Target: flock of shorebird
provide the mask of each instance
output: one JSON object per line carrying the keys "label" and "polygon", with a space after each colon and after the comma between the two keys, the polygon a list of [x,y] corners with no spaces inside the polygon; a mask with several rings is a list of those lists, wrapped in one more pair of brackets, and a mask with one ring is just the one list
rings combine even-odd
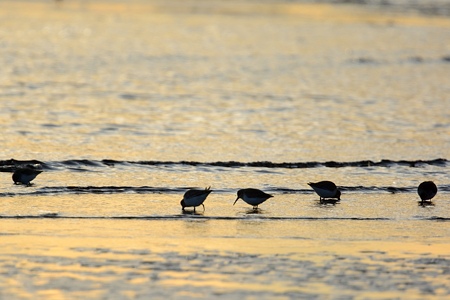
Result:
{"label": "flock of shorebird", "polygon": [[[335,184],[330,181],[321,181],[314,183],[311,182],[307,184],[320,196],[320,203],[329,203],[334,204],[340,200],[341,193]],[[236,199],[233,205],[240,199],[252,206],[254,210],[257,210],[259,205],[274,196],[257,189],[249,188],[238,190]],[[199,189],[191,189],[186,191],[180,203],[184,212],[186,207],[193,207],[194,213],[197,206],[203,206],[204,210],[204,202],[212,191],[209,186],[203,190]],[[21,168],[23,169],[18,169],[13,173],[12,178],[15,184],[31,185],[31,181],[43,171],[29,168]],[[431,181],[423,181],[418,187],[417,191],[421,200],[421,204],[431,203],[431,199],[437,194],[437,186]]]}

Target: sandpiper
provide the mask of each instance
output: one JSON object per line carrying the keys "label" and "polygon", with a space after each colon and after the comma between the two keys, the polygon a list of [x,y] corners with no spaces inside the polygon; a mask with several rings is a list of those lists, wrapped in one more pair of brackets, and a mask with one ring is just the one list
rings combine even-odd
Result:
{"label": "sandpiper", "polygon": [[12,178],[14,182],[14,184],[18,184],[31,185],[31,181],[39,174],[43,171],[29,168],[24,168],[22,169],[18,169],[13,173]]}
{"label": "sandpiper", "polygon": [[431,200],[437,193],[437,186],[431,181],[424,181],[418,186],[418,190],[417,191],[420,197],[422,202],[427,201],[431,201]]}
{"label": "sandpiper", "polygon": [[321,182],[313,183],[311,182],[307,184],[312,187],[317,194],[319,195],[320,199],[321,202],[331,198],[336,198],[338,199],[334,201],[338,201],[340,200],[341,192],[339,191],[334,183],[330,181],[319,181]]}
{"label": "sandpiper", "polygon": [[239,200],[237,199],[241,199],[245,202],[250,205],[252,205],[254,210],[258,209],[258,205],[264,202],[273,196],[262,191],[258,189],[250,188],[246,188],[248,189],[242,189],[237,192],[237,198],[233,204],[233,205]]}
{"label": "sandpiper", "polygon": [[194,207],[194,213],[196,207],[202,205],[204,210],[206,208],[205,207],[203,203],[206,199],[208,195],[213,191],[208,187],[203,190],[193,189],[186,191],[180,203],[184,212],[186,206],[187,207]]}

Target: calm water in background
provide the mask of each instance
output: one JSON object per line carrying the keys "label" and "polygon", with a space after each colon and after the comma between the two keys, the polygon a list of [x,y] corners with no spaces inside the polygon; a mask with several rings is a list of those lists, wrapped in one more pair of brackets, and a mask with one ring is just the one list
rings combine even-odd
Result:
{"label": "calm water in background", "polygon": [[[0,126],[1,130],[0,217],[0,299],[121,298],[341,298],[443,298],[450,295],[450,205],[449,194],[450,96],[450,19],[445,15],[425,15],[413,10],[385,7],[269,2],[201,2],[101,1],[57,2],[1,2],[0,7]],[[186,188],[207,186],[214,190],[205,203],[207,209],[200,215],[182,215],[179,203]],[[8,160],[39,160],[44,170],[32,187],[13,186],[10,174],[16,162]],[[341,204],[321,206],[306,183],[325,179],[334,180],[344,192]],[[232,206],[237,188],[258,187],[275,195],[255,215],[241,200]],[[423,180],[434,180],[440,189],[432,207],[417,206],[416,186]]]}

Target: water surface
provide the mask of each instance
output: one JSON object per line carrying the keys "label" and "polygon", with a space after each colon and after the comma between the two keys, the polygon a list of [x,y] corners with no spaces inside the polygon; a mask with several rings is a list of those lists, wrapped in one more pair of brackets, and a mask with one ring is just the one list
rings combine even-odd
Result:
{"label": "water surface", "polygon": [[[3,1],[0,5],[0,61],[3,67],[0,77],[0,176],[0,231],[2,246],[0,252],[0,299],[18,299],[279,298],[337,299],[447,298],[450,293],[449,221],[450,71],[450,27],[446,1],[401,2],[357,4],[269,1],[257,3],[252,1],[102,1]],[[307,182],[332,179],[343,192],[342,201],[335,205],[321,205]],[[186,189],[210,187],[214,190],[196,214],[183,214],[179,203]],[[274,195],[255,212],[241,200],[233,206],[238,188],[257,187]],[[30,187],[12,185],[11,172],[28,164],[43,170]],[[416,191],[419,182],[432,179],[440,189],[431,206],[419,206]]]}

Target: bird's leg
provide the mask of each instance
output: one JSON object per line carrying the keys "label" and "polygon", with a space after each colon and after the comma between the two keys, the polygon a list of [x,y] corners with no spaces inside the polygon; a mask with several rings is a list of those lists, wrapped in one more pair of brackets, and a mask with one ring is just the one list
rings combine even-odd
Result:
{"label": "bird's leg", "polygon": [[205,211],[205,207],[203,203],[202,204],[204,212]]}

